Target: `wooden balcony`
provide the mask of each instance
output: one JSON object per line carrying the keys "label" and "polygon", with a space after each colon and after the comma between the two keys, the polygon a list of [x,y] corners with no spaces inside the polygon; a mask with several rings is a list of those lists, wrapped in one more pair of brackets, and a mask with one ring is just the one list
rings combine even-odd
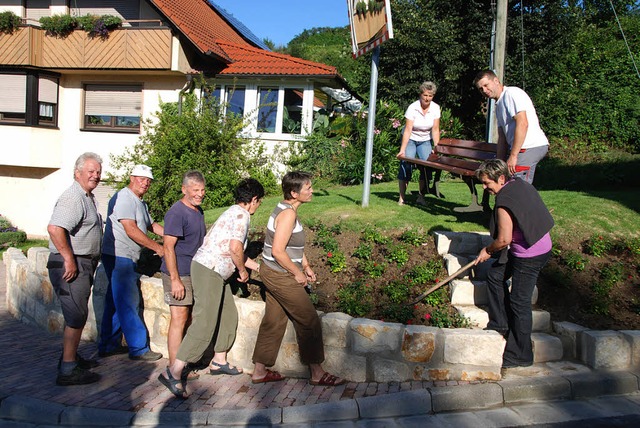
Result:
{"label": "wooden balcony", "polygon": [[107,39],[89,37],[85,31],[77,30],[64,38],[58,38],[46,35],[43,29],[25,25],[12,34],[0,34],[0,65],[9,66],[32,66],[57,69],[151,69],[167,70],[171,68],[172,44],[172,34],[168,28],[151,28],[119,29],[111,32]]}

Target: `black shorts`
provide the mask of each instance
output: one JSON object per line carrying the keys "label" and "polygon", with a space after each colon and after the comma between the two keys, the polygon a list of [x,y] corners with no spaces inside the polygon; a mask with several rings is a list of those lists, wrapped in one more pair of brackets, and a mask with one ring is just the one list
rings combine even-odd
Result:
{"label": "black shorts", "polygon": [[93,259],[81,257],[75,257],[78,270],[78,274],[72,282],[68,283],[63,279],[64,267],[64,258],[59,254],[51,253],[48,260],[47,267],[52,285],[60,301],[66,325],[72,328],[80,329],[85,326],[88,316],[88,303],[93,283],[95,270],[99,259]]}

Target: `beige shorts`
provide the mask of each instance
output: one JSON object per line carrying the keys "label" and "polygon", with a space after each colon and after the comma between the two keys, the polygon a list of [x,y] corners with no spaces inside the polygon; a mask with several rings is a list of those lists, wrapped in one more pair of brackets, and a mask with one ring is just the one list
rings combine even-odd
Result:
{"label": "beige shorts", "polygon": [[168,305],[173,306],[193,306],[193,291],[192,284],[190,276],[181,276],[180,278],[185,288],[185,296],[182,300],[178,300],[173,297],[171,290],[171,280],[169,275],[162,273],[162,279],[164,294],[164,300]]}

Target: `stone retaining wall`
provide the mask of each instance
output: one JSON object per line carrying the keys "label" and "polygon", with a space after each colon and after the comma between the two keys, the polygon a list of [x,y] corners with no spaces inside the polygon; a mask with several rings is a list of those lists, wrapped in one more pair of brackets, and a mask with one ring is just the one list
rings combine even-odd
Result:
{"label": "stone retaining wall", "polygon": [[[418,380],[499,380],[502,354],[505,341],[497,332],[474,329],[446,329],[433,327],[405,325],[352,317],[342,313],[321,314],[326,359],[323,365],[327,370],[355,382],[373,381],[378,382]],[[46,267],[49,251],[45,248],[31,248],[26,258],[20,250],[9,248],[4,256],[6,271],[6,299],[9,312],[23,322],[36,325],[54,334],[61,334],[64,324],[59,302],[49,280]],[[549,340],[533,338],[537,363],[562,358],[575,358],[594,368],[617,368],[640,367],[640,334],[636,331],[617,332],[613,331],[600,332],[589,330],[571,323],[554,323],[555,335],[552,339],[562,342],[560,356]],[[164,303],[161,279],[142,277],[141,288],[144,304],[144,320],[150,333],[151,348],[167,356],[166,341],[169,319],[169,307]],[[235,297],[240,319],[235,343],[228,358],[248,371],[252,370],[251,357],[264,308],[264,302]],[[294,331],[290,322],[280,350],[275,369],[289,376],[308,377],[308,369],[300,363]],[[97,341],[107,281],[101,265],[97,271],[95,284],[90,301],[89,320],[83,334],[83,340]]]}

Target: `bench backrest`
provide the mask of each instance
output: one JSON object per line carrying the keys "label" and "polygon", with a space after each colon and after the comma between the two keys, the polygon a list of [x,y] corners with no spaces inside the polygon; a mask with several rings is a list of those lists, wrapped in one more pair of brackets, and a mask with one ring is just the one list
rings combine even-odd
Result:
{"label": "bench backrest", "polygon": [[447,138],[442,138],[439,142],[434,151],[429,157],[427,161],[442,165],[442,169],[455,173],[468,176],[472,176],[482,161],[495,158],[497,151],[497,145],[489,143],[476,141]]}

